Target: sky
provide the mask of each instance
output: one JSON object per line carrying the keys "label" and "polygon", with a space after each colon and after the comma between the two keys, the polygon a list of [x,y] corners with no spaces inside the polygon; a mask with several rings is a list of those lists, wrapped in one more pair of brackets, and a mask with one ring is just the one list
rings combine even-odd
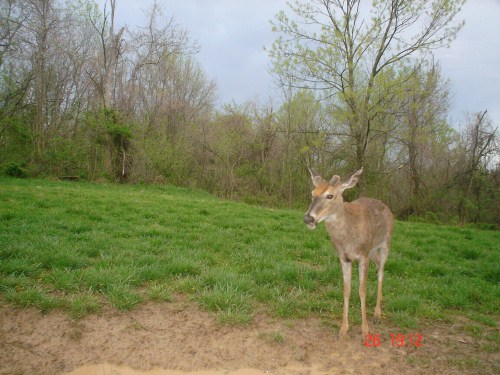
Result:
{"label": "sky", "polygon": [[[173,16],[176,23],[186,28],[192,38],[198,42],[201,48],[196,57],[208,77],[216,82],[218,91],[218,104],[235,102],[241,104],[248,100],[265,102],[280,95],[274,83],[270,71],[271,61],[263,47],[269,47],[279,34],[272,33],[270,21],[281,10],[287,10],[286,0],[158,0],[163,7],[165,20]],[[451,81],[451,104],[450,119],[454,122],[465,122],[465,113],[472,113],[486,110],[495,127],[500,125],[500,0],[468,0],[458,18],[465,20],[465,25],[449,48],[437,50],[434,55],[441,65],[443,75]],[[125,23],[130,26],[144,25],[146,21],[145,12],[154,0],[117,0],[116,19],[117,23]],[[104,4],[104,0],[97,0],[97,4]]]}

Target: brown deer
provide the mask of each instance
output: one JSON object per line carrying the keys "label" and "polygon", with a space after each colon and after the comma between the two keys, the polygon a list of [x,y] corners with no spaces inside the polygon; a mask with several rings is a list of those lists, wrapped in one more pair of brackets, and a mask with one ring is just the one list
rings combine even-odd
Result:
{"label": "brown deer", "polygon": [[361,302],[362,324],[362,332],[365,337],[369,331],[368,323],[366,317],[366,281],[370,259],[376,264],[378,272],[378,284],[377,299],[374,316],[375,324],[380,320],[381,314],[382,287],[384,272],[384,265],[389,253],[393,223],[393,216],[390,210],[385,204],[378,200],[367,198],[360,198],[349,203],[344,203],[342,195],[343,191],[355,186],[363,170],[362,168],[344,178],[334,175],[329,182],[325,181],[314,169],[310,169],[311,177],[315,188],[312,192],[312,202],[303,220],[313,230],[319,222],[325,221],[326,227],[332,242],[339,256],[342,270],[344,283],[343,292],[343,319],[339,334],[342,338],[347,332],[349,327],[348,320],[348,312],[351,287],[351,270],[353,261],[359,260],[359,294]]}

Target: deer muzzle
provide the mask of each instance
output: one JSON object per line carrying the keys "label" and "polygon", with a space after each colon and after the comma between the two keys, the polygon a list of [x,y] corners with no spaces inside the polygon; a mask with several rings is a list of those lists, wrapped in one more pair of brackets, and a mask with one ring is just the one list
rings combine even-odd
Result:
{"label": "deer muzzle", "polygon": [[315,197],[312,202],[309,208],[304,217],[304,223],[307,224],[310,229],[315,229],[316,226],[318,222],[317,221],[315,217],[316,215],[317,206],[319,205],[320,201],[317,197]]}
{"label": "deer muzzle", "polygon": [[311,216],[308,214],[307,213],[304,217],[304,223],[307,224],[310,229],[315,229],[316,225],[315,219]]}

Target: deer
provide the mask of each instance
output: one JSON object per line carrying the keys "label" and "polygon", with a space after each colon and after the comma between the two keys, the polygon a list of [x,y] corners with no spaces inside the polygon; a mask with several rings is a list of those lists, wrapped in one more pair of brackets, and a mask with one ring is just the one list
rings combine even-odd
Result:
{"label": "deer", "polygon": [[374,316],[374,324],[379,323],[381,316],[382,288],[384,276],[384,266],[389,253],[394,220],[393,215],[389,207],[379,200],[363,197],[350,202],[344,202],[342,194],[344,190],[352,188],[356,185],[363,170],[362,168],[343,178],[335,174],[328,183],[315,169],[309,169],[314,187],[312,194],[312,202],[303,220],[313,230],[323,220],[332,243],[338,254],[343,275],[343,318],[338,338],[344,337],[349,330],[348,316],[351,287],[351,273],[353,261],[359,261],[359,293],[361,305],[362,324],[361,329],[364,338],[369,334],[369,328],[366,316],[366,282],[370,259],[374,262],[377,268],[377,298]]}

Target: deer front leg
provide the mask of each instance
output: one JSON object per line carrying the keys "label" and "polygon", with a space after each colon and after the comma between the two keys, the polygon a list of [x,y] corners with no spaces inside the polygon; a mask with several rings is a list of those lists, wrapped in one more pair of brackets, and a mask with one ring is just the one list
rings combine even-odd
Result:
{"label": "deer front leg", "polygon": [[369,258],[361,257],[359,261],[359,294],[361,303],[362,325],[361,325],[363,337],[367,336],[369,329],[368,324],[366,316],[366,282],[369,266]]}
{"label": "deer front leg", "polygon": [[378,266],[378,270],[377,277],[378,275],[377,296],[377,300],[374,315],[374,323],[378,324],[381,318],[381,310],[382,292],[382,288],[384,276],[384,270],[385,262],[387,258],[389,250],[387,246],[380,249],[380,261]]}
{"label": "deer front leg", "polygon": [[339,334],[339,337],[343,337],[347,332],[349,327],[348,320],[349,301],[351,288],[351,275],[352,265],[351,261],[346,261],[341,259],[341,264],[343,275],[343,318],[342,323]]}

